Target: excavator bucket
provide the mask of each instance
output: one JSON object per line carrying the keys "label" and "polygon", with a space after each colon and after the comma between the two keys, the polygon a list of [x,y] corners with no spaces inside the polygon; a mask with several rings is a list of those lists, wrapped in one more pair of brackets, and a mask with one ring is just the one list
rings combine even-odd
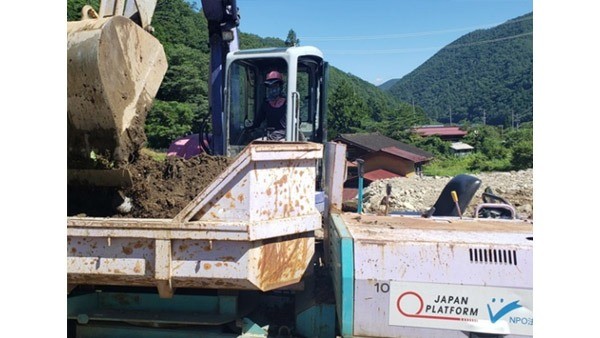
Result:
{"label": "excavator bucket", "polygon": [[[94,171],[82,171],[75,174],[76,169],[98,169],[97,166],[81,163],[89,162],[91,155],[101,156],[107,168],[118,168],[127,163],[131,157],[138,152],[146,140],[144,129],[146,116],[167,70],[167,61],[163,47],[157,39],[130,19],[123,16],[114,16],[103,18],[92,18],[67,23],[67,31],[68,43],[67,47],[68,107],[68,167],[71,173],[81,179],[81,175],[94,175]],[[101,174],[105,178],[115,177],[122,180],[123,170],[114,174]],[[89,182],[95,181],[90,177]]]}

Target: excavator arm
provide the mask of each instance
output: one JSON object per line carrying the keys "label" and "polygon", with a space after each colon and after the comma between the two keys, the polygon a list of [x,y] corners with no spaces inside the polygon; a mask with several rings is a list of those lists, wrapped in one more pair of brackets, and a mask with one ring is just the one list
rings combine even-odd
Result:
{"label": "excavator arm", "polygon": [[238,51],[239,47],[237,33],[237,27],[239,23],[238,9],[236,4],[236,0],[202,0],[202,5],[204,14],[208,21],[210,52],[211,57],[210,62],[209,95],[209,108],[212,121],[212,129],[213,135],[210,146],[213,154],[218,155],[225,155],[226,151],[226,147],[224,137],[225,133],[224,126],[224,104],[223,89],[225,85],[224,78],[227,52]]}
{"label": "excavator arm", "polygon": [[156,5],[157,0],[109,0],[101,2],[99,12],[100,17],[110,17],[118,15],[124,16],[134,21],[141,27],[149,32],[153,31],[151,24],[152,19]]}

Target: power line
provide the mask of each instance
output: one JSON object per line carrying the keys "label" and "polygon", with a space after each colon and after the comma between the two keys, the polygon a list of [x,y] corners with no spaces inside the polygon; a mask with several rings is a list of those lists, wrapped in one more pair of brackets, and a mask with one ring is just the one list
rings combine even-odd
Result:
{"label": "power line", "polygon": [[460,44],[454,44],[446,46],[448,48],[458,48],[467,46],[471,46],[484,44],[502,41],[521,37],[533,35],[533,32],[526,32],[528,33],[524,33],[511,36],[489,40],[479,41],[470,43]]}
{"label": "power line", "polygon": [[502,25],[516,23],[532,19],[531,17],[502,23],[496,23],[483,25],[472,27],[457,28],[441,30],[397,34],[377,35],[353,36],[328,36],[322,37],[299,37],[299,39],[306,41],[345,41],[366,40],[389,39],[401,38],[416,37],[449,33],[468,30],[484,29]]}
{"label": "power line", "polygon": [[479,41],[470,43],[450,45],[447,45],[443,47],[434,47],[412,48],[396,49],[374,50],[323,50],[328,54],[358,55],[363,54],[397,54],[417,52],[427,51],[434,50],[439,50],[443,48],[458,48],[484,44],[497,42],[507,40],[533,35],[533,32],[529,32],[516,35],[500,38],[489,40]]}
{"label": "power line", "polygon": [[342,36],[320,37],[301,37],[302,40],[307,41],[346,41],[367,40],[390,39],[416,37],[449,33],[462,31],[478,29],[483,27],[466,27],[464,28],[460,28],[444,30],[437,31],[421,32],[408,33],[396,34],[380,35],[360,36]]}

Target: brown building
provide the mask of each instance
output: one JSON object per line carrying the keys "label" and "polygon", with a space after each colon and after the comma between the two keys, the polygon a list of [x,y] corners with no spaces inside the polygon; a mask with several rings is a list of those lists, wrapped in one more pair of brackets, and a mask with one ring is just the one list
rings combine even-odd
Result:
{"label": "brown building", "polygon": [[[414,175],[416,171],[419,172],[423,164],[433,159],[433,155],[430,153],[418,148],[387,137],[378,133],[367,133],[363,134],[342,134],[334,140],[343,143],[347,145],[347,160],[356,165],[356,159],[360,159],[364,160],[364,177],[368,183],[377,179]],[[357,171],[355,166],[349,166],[348,179],[351,180],[357,176]]]}
{"label": "brown building", "polygon": [[458,141],[468,134],[466,131],[462,130],[457,126],[450,126],[437,125],[433,126],[424,126],[413,129],[413,132],[423,137],[433,136],[437,136],[446,141]]}

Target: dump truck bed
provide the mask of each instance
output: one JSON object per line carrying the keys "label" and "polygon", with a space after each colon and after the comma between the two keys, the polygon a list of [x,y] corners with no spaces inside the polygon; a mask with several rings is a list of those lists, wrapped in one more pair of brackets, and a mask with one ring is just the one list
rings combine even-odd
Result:
{"label": "dump truck bed", "polygon": [[172,219],[67,217],[67,244],[68,282],[72,287],[79,284],[92,284],[138,286],[157,286],[162,297],[170,297],[176,287],[229,289],[270,290],[298,283],[308,267],[314,252],[314,231],[321,228],[321,215],[315,205],[316,160],[322,157],[322,145],[313,143],[256,143],[250,145],[206,188]]}

